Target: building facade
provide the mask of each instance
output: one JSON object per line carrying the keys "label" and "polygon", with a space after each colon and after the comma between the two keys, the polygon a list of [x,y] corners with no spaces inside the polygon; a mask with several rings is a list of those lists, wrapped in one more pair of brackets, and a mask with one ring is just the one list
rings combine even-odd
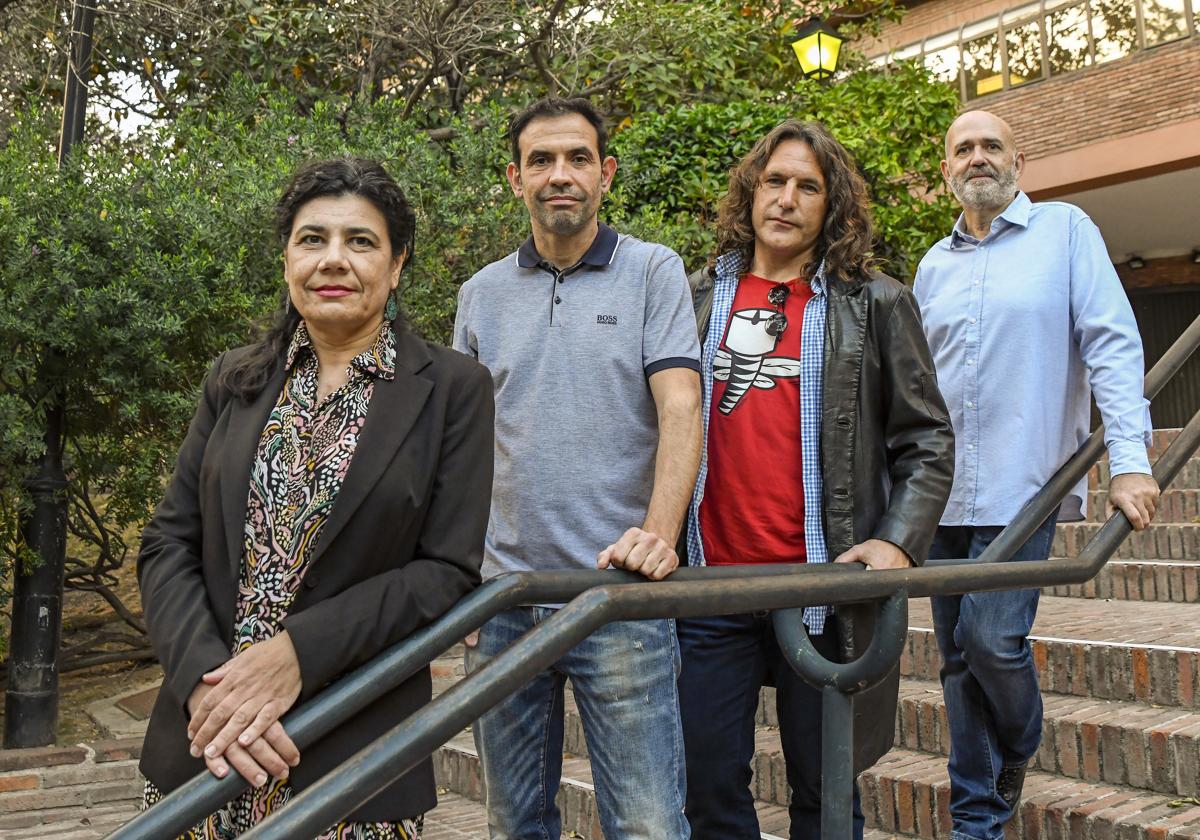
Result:
{"label": "building facade", "polygon": [[[1148,365],[1152,365],[1200,311],[1200,0],[1042,0],[1028,4],[1009,0],[929,0],[911,3],[902,23],[889,26],[865,51],[880,65],[907,60],[920,61],[958,90],[963,109],[981,108],[997,113],[1011,124],[1028,163],[1020,185],[1035,200],[1059,199],[1081,206],[1101,228],[1112,259],[1128,293],[1143,336]],[[1200,405],[1200,358],[1194,358],[1155,401],[1152,410],[1156,427],[1181,426]]]}

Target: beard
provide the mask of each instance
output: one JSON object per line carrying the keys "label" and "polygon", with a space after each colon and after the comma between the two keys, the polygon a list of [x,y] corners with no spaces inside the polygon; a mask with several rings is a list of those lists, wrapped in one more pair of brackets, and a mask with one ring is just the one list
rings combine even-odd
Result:
{"label": "beard", "polygon": [[[545,189],[536,198],[534,212],[540,225],[544,228],[558,235],[571,235],[584,228],[596,215],[599,203],[598,196],[594,200],[581,190]],[[579,202],[568,208],[553,208],[544,202],[551,196],[569,194]]]}
{"label": "beard", "polygon": [[[951,187],[954,194],[963,206],[973,209],[990,209],[1006,206],[1016,194],[1017,171],[1015,165],[1006,171],[1001,171],[989,166],[974,167],[962,176],[951,176]],[[985,179],[972,180],[972,176],[982,174],[992,177]]]}

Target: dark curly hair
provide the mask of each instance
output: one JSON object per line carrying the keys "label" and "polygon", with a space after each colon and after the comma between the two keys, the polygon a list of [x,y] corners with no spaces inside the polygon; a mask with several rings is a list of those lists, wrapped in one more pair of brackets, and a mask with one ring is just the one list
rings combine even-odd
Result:
{"label": "dark curly hair", "polygon": [[740,252],[749,267],[754,257],[755,237],[752,221],[754,196],[760,177],[770,158],[780,144],[790,140],[798,140],[807,144],[814,154],[825,180],[827,199],[826,215],[812,264],[804,267],[805,276],[810,275],[824,257],[827,274],[846,281],[871,269],[873,227],[866,184],[850,154],[820,122],[789,119],[780,124],[759,140],[745,156],[730,170],[728,192],[718,205],[717,254]]}
{"label": "dark curly hair", "polygon": [[[274,210],[274,231],[281,248],[286,247],[296,215],[304,205],[318,198],[348,195],[361,196],[377,208],[384,218],[393,255],[406,254],[404,269],[411,265],[415,241],[415,215],[401,188],[377,161],[351,157],[310,161],[295,172],[276,203]],[[222,384],[242,400],[251,400],[257,396],[282,363],[286,349],[301,319],[296,309],[290,305],[288,293],[285,287],[281,306],[270,325],[252,351],[221,372]],[[397,329],[404,327],[401,314],[395,321]]]}

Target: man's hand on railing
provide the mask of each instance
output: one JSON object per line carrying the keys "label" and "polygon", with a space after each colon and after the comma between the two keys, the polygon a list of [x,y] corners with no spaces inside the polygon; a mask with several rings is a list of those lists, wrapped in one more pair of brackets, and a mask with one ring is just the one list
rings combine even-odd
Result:
{"label": "man's hand on railing", "polygon": [[203,756],[210,769],[219,776],[222,765],[216,761],[223,756],[239,773],[257,787],[266,781],[266,770],[278,778],[286,777],[286,767],[299,762],[299,752],[278,721],[298,698],[301,686],[299,663],[289,637],[285,631],[272,638],[252,645],[217,669],[204,675],[188,703],[191,716],[187,730],[193,756]]}
{"label": "man's hand on railing", "polygon": [[602,569],[613,567],[639,573],[652,580],[661,580],[677,568],[679,561],[673,546],[654,532],[633,526],[627,530],[617,542],[607,547],[597,555],[597,568]]}
{"label": "man's hand on railing", "polygon": [[868,570],[875,569],[907,568],[914,565],[906,552],[893,543],[878,539],[869,539],[852,547],[836,558],[834,562],[840,563],[859,562],[865,565]]}
{"label": "man's hand on railing", "polygon": [[1161,490],[1152,475],[1136,473],[1123,473],[1113,477],[1110,483],[1107,510],[1109,517],[1118,509],[1124,513],[1135,531],[1141,531],[1149,525],[1155,514]]}

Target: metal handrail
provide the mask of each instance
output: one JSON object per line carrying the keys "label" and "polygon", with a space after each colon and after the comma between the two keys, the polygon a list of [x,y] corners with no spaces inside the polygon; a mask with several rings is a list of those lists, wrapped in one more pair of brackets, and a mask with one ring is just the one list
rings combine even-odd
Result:
{"label": "metal handrail", "polygon": [[[985,565],[963,564],[939,567],[862,571],[836,572],[838,567],[816,566],[811,575],[788,575],[734,580],[675,581],[596,587],[573,600],[491,660],[332,771],[275,814],[242,836],[244,840],[282,840],[315,835],[363,804],[496,704],[549,666],[602,625],[614,621],[697,616],[878,600],[904,589],[913,597],[1078,583],[1092,578],[1133,529],[1120,511],[1111,517],[1076,559],[1048,561],[1012,561]],[[1166,487],[1200,445],[1200,415],[1198,411],[1154,466],[1154,477]]]}
{"label": "metal handrail", "polygon": [[[1093,431],[1085,442],[1077,451],[1048,481],[1021,510],[1011,523],[971,562],[980,563],[997,562],[1012,556],[1032,535],[1068,493],[1088,472],[1105,451],[1103,425]],[[1144,383],[1144,396],[1152,401],[1166,384],[1184,365],[1200,343],[1200,315],[1183,332],[1146,375]],[[931,559],[924,565],[931,566],[945,565],[952,561]]]}
{"label": "metal handrail", "polygon": [[[467,595],[440,618],[347,675],[281,719],[285,729],[301,752],[418,672],[439,655],[500,612],[521,604],[565,602],[598,585],[646,583],[643,575],[612,569],[607,571],[565,570],[507,574],[491,579]],[[156,840],[178,836],[250,787],[236,771],[219,780],[207,770],[201,772],[108,836],[108,840]],[[678,569],[672,576],[673,581],[702,580],[728,580],[812,573],[816,567],[797,563],[747,568]]]}
{"label": "metal handrail", "polygon": [[[618,571],[559,571],[505,574],[476,589],[439,619],[346,676],[283,718],[284,728],[302,751],[426,666],[432,660],[499,612],[521,604],[564,602],[595,588],[639,586],[643,594],[677,598],[685,596],[671,590],[680,586],[700,587],[694,595],[707,606],[699,611],[669,613],[678,616],[880,600],[905,587],[913,596],[1047,585],[1085,580],[1096,573],[1129,530],[1124,516],[1114,516],[1079,557],[1072,561],[1006,563],[1000,576],[976,578],[958,588],[932,573],[1012,555],[1099,457],[1103,450],[1103,429],[1095,430],[1081,449],[1051,479],[977,560],[929,561],[924,569],[878,571],[868,584],[853,565],[824,566],[798,565],[678,569],[668,581],[649,584],[639,575]],[[155,840],[178,835],[241,793],[249,785],[235,772],[219,780],[205,770],[109,836],[109,840]],[[1200,344],[1200,320],[1198,316],[1146,376],[1145,393],[1151,400]],[[1154,467],[1161,485],[1173,478],[1187,456],[1177,455],[1195,435],[1196,417]],[[1102,538],[1113,540],[1109,527],[1117,519],[1127,527],[1107,554],[1093,556],[1087,552]],[[1079,564],[1086,555],[1095,565],[1085,575]],[[1043,580],[1047,570],[1070,577]],[[1173,468],[1167,454],[1181,459]],[[916,584],[908,576],[919,573]]]}

